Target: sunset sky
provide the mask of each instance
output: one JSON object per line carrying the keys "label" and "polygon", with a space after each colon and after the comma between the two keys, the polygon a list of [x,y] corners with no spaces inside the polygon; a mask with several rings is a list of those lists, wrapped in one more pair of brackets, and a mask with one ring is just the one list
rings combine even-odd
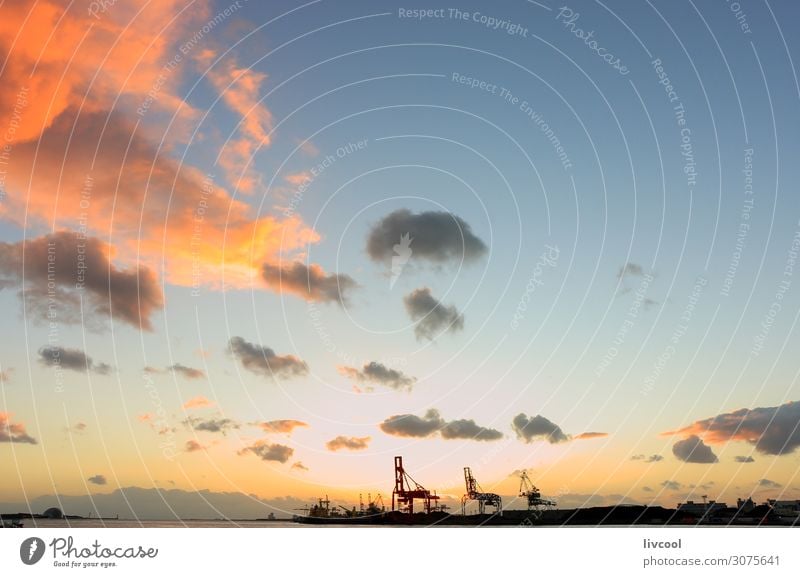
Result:
{"label": "sunset sky", "polygon": [[484,489],[515,496],[521,470],[562,506],[647,502],[672,506],[687,498],[800,498],[800,333],[800,162],[798,6],[789,0],[751,3],[672,1],[460,2],[458,11],[430,2],[402,5],[387,1],[73,1],[11,1],[0,4],[0,305],[4,314],[0,332],[0,504],[18,504],[48,495],[86,496],[130,488],[236,493],[305,503],[325,494],[349,504],[368,492],[391,498],[393,455],[403,455],[409,473],[428,488],[458,500],[463,492],[463,467],[470,466]]}

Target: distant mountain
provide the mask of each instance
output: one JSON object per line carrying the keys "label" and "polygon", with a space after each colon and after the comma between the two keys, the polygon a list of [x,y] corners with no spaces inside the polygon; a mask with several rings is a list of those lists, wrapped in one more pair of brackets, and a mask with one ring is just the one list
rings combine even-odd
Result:
{"label": "distant mountain", "polygon": [[67,515],[102,517],[136,518],[144,520],[189,519],[214,519],[219,518],[246,519],[265,518],[272,512],[277,517],[287,517],[297,512],[293,510],[307,505],[309,501],[288,497],[264,500],[255,495],[232,492],[216,492],[205,490],[194,492],[177,489],[165,489],[134,487],[125,487],[106,493],[97,493],[89,495],[48,495],[35,498],[28,503],[0,503],[0,513],[28,512],[39,515],[51,507],[58,507]]}

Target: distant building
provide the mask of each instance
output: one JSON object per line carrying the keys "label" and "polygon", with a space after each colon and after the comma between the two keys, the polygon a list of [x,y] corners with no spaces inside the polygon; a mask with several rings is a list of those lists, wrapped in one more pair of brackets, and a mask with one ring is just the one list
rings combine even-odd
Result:
{"label": "distant building", "polygon": [[800,517],[800,500],[781,500],[769,499],[768,503],[776,514],[782,517]]}
{"label": "distant building", "polygon": [[700,518],[709,517],[727,508],[726,503],[719,503],[713,500],[697,503],[691,500],[688,500],[684,503],[679,503],[677,507],[677,512]]}
{"label": "distant building", "polygon": [[748,497],[745,501],[740,498],[737,499],[737,511],[740,513],[750,513],[755,509],[756,505],[752,499],[752,498]]}

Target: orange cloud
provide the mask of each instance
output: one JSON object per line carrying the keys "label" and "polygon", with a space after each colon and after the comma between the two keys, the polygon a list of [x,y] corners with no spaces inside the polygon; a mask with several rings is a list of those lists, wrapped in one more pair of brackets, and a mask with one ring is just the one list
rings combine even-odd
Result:
{"label": "orange cloud", "polygon": [[311,173],[307,171],[302,172],[289,174],[284,177],[285,181],[295,186],[299,186],[306,182],[311,181],[312,177]]}
{"label": "orange cloud", "polygon": [[229,109],[241,116],[237,129],[238,137],[231,137],[226,143],[219,157],[219,163],[226,170],[229,183],[239,191],[252,194],[259,179],[250,166],[253,156],[262,146],[268,146],[271,142],[270,132],[273,126],[273,117],[270,111],[261,101],[261,85],[267,77],[264,73],[240,66],[235,57],[226,57],[217,62],[213,62],[215,55],[212,50],[201,53],[199,61],[210,68],[205,69],[205,77],[211,84]]}
{"label": "orange cloud", "polygon": [[[137,0],[116,3],[97,17],[89,14],[89,0],[79,0],[66,7],[63,2],[45,1],[6,2],[3,6],[3,17],[0,21],[0,52],[9,55],[3,72],[4,89],[0,97],[0,126],[7,126],[20,90],[26,87],[30,97],[14,137],[20,141],[34,139],[68,108],[80,108],[87,113],[108,110],[116,100],[119,106],[129,104],[133,110],[154,87],[166,63],[172,59],[182,38],[208,18],[208,2],[196,1],[190,10],[183,10],[185,3],[180,0],[163,0],[157,3]],[[182,107],[187,113],[191,109],[173,92],[180,79],[178,73],[165,77],[153,105],[170,113]]]}
{"label": "orange cloud", "polygon": [[203,450],[207,449],[207,447],[194,440],[188,440],[185,445],[185,452],[194,452]]}
{"label": "orange cloud", "polygon": [[197,396],[189,400],[183,404],[183,409],[201,408],[213,406],[214,403],[205,397],[201,395],[202,396]]}
{"label": "orange cloud", "polygon": [[330,451],[334,452],[343,449],[354,451],[358,451],[367,449],[370,441],[371,441],[371,437],[353,437],[339,436],[326,443],[326,448]]}
{"label": "orange cloud", "polygon": [[295,428],[302,427],[310,427],[307,423],[297,420],[272,420],[274,421],[260,422],[255,424],[267,433],[280,433],[291,434]]}
{"label": "orange cloud", "polygon": [[601,438],[609,436],[609,433],[599,432],[586,432],[578,435],[574,436],[574,439],[579,440],[588,439]]}
{"label": "orange cloud", "polygon": [[756,450],[764,454],[775,455],[790,454],[800,447],[800,401],[790,401],[781,405],[773,407],[761,407],[750,409],[745,408],[697,421],[683,428],[662,433],[663,436],[678,435],[696,437],[706,443],[715,444],[731,441],[743,441],[754,445]]}
{"label": "orange cloud", "polygon": [[11,422],[11,418],[12,414],[7,412],[0,412],[0,443],[16,443],[37,444],[36,440],[27,434],[24,424]]}
{"label": "orange cloud", "polygon": [[[4,89],[0,95],[0,131],[13,126],[12,145],[2,186],[7,194],[0,206],[0,217],[22,226],[65,229],[101,238],[115,248],[114,257],[123,269],[164,271],[164,282],[195,288],[270,288],[262,277],[261,265],[296,257],[321,238],[296,215],[282,217],[260,214],[217,183],[216,177],[167,156],[186,129],[157,134],[168,123],[157,120],[178,113],[179,122],[196,119],[196,112],[176,91],[186,72],[197,73],[196,63],[213,62],[214,52],[197,33],[214,18],[207,1],[197,0],[188,11],[180,0],[118,2],[93,17],[88,12],[89,0],[79,0],[66,9],[60,2],[36,2],[5,3],[0,24],[0,50],[8,55],[3,73]],[[252,188],[253,175],[245,167],[257,147],[269,144],[273,118],[259,96],[266,75],[241,67],[231,55],[211,68],[206,76],[228,107],[243,118],[234,139],[222,150],[220,163],[229,180],[234,170],[239,188]]]}

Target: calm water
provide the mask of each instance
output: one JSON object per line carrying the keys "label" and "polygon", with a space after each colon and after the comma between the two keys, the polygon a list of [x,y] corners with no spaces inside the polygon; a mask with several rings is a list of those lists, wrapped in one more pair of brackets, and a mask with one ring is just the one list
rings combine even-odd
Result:
{"label": "calm water", "polygon": [[111,520],[89,519],[67,520],[35,519],[23,519],[24,528],[38,527],[43,528],[135,528],[200,528],[204,527],[225,528],[245,528],[249,527],[260,528],[266,527],[299,528],[304,526],[288,521],[265,522],[259,521],[187,520],[188,521],[166,520]]}

